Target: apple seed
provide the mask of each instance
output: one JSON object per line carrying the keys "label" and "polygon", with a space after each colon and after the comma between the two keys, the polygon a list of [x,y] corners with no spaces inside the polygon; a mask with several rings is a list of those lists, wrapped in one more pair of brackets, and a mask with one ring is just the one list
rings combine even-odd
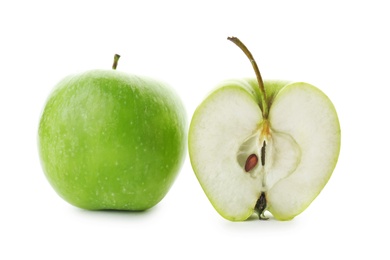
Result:
{"label": "apple seed", "polygon": [[253,154],[251,154],[247,159],[245,165],[245,171],[248,172],[252,170],[257,164],[258,163],[258,159],[257,155]]}
{"label": "apple seed", "polygon": [[266,145],[265,141],[263,141],[263,145],[261,149],[261,161],[263,167],[265,164],[265,149]]}

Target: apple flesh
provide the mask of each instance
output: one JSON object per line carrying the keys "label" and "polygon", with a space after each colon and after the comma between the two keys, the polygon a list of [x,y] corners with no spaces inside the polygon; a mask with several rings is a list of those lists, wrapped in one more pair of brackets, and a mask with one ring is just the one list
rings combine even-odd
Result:
{"label": "apple flesh", "polygon": [[43,169],[48,180],[59,195],[71,204],[84,209],[144,210],[154,206],[165,196],[173,183],[181,167],[186,149],[186,115],[182,102],[173,90],[165,84],[149,78],[136,76],[113,70],[94,70],[67,77],[58,84],[50,96],[41,117],[38,134],[39,144],[39,152]]}
{"label": "apple flesh", "polygon": [[305,210],[321,191],[329,179],[336,165],[340,148],[340,126],[336,111],[330,99],[319,89],[309,84],[301,82],[292,83],[284,81],[261,81],[265,93],[261,93],[258,78],[226,81],[216,88],[197,108],[191,121],[189,133],[189,153],[193,169],[206,195],[218,213],[227,219],[235,221],[247,220],[256,210],[261,219],[265,218],[264,211],[269,211],[277,220],[290,220]]}

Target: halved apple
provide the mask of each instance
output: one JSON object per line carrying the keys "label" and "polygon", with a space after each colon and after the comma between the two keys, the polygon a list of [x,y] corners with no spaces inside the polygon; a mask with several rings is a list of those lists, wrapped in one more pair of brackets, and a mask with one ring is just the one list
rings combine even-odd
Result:
{"label": "halved apple", "polygon": [[256,211],[261,219],[265,219],[265,210],[269,211],[277,220],[290,220],[307,208],[327,183],[336,165],[340,149],[341,133],[337,113],[330,99],[319,89],[309,84],[301,82],[292,83],[283,81],[263,81],[253,58],[248,49],[236,37],[228,38],[241,48],[251,61],[258,79],[231,80],[222,83],[201,103],[194,113],[189,130],[189,154],[193,169],[206,195],[214,207],[224,218],[234,221],[246,220]]}

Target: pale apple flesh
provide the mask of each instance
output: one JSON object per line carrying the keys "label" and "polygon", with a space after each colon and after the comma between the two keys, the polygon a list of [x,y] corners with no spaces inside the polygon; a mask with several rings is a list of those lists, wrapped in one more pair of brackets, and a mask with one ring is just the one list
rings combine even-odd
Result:
{"label": "pale apple flesh", "polygon": [[262,219],[265,210],[269,211],[278,220],[289,220],[304,211],[320,192],[330,178],[337,161],[340,145],[340,128],[336,110],[327,96],[317,88],[307,83],[291,83],[280,81],[264,81],[269,111],[268,118],[263,118],[257,82],[253,79],[246,80],[225,82],[208,96],[194,113],[189,132],[189,150],[191,162],[195,173],[202,187],[215,209],[226,219],[237,221],[248,219],[256,210]]}

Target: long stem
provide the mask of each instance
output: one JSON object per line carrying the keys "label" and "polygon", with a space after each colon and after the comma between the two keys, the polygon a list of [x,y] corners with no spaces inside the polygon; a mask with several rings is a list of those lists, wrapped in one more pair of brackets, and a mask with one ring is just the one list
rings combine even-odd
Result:
{"label": "long stem", "polygon": [[263,117],[266,118],[268,117],[268,106],[267,101],[266,94],[263,81],[258,67],[256,62],[251,53],[245,45],[236,37],[228,37],[227,39],[231,41],[237,45],[246,55],[250,61],[255,72],[258,83],[260,89],[261,97],[261,103],[263,110]]}
{"label": "long stem", "polygon": [[119,54],[115,54],[114,59],[114,61],[112,67],[113,70],[116,70],[118,63],[118,59],[119,61],[120,55]]}

